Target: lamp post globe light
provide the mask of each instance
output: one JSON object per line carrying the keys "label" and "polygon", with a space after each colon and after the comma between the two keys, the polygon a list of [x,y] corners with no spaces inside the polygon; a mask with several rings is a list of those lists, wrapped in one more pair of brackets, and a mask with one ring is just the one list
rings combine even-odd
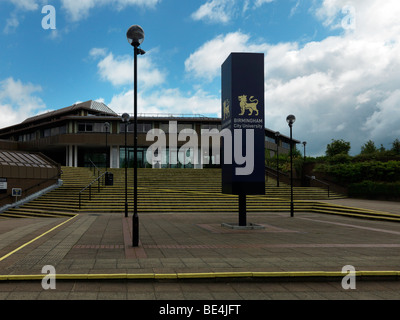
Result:
{"label": "lamp post globe light", "polygon": [[292,131],[292,127],[296,119],[294,115],[288,115],[286,119],[290,129],[290,161],[291,173],[290,177],[291,183],[291,197],[290,212],[292,218],[294,216],[294,212],[293,193],[293,150]]}
{"label": "lamp post globe light", "polygon": [[277,131],[278,132],[275,132],[276,151],[276,162],[277,180],[277,187],[279,187],[279,142],[280,132]]}
{"label": "lamp post globe light", "polygon": [[130,44],[135,47],[137,47],[141,45],[141,44],[144,40],[145,36],[144,31],[140,26],[136,25],[133,25],[128,29],[127,34],[127,39]]}
{"label": "lamp post globe light", "polygon": [[306,159],[306,146],[307,142],[305,141],[302,142],[302,143],[304,147],[304,162]]}
{"label": "lamp post globe light", "polygon": [[128,30],[126,35],[128,41],[134,48],[134,92],[133,90],[134,98],[134,207],[133,220],[132,241],[133,247],[137,247],[139,244],[139,222],[137,210],[137,56],[145,54],[145,51],[139,48],[138,48],[144,40],[145,35],[143,30],[140,26],[136,25],[132,25]]}
{"label": "lamp post globe light", "polygon": [[124,161],[125,171],[125,217],[128,217],[128,209],[127,190],[127,169],[128,165],[127,162],[127,128],[129,121],[130,117],[128,113],[124,113],[122,116],[122,121],[125,125],[125,157]]}

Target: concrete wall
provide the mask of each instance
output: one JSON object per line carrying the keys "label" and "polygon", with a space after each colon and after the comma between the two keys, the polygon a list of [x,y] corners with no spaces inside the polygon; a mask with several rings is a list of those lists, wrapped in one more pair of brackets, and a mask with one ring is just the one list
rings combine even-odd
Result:
{"label": "concrete wall", "polygon": [[37,166],[20,164],[16,165],[8,165],[0,164],[0,178],[6,179],[7,189],[0,189],[0,206],[11,203],[15,201],[15,197],[12,196],[12,188],[22,188],[22,196],[17,200],[20,200],[49,186],[57,183],[61,172],[59,165],[54,163],[49,162],[49,164],[41,167]]}

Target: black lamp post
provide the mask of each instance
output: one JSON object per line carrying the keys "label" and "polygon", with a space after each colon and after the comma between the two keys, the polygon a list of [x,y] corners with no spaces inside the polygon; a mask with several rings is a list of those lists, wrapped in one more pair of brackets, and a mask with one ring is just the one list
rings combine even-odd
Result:
{"label": "black lamp post", "polygon": [[144,31],[140,26],[136,25],[132,25],[128,30],[126,35],[128,41],[134,48],[134,112],[134,204],[133,225],[133,229],[132,238],[133,246],[136,247],[139,245],[139,222],[137,210],[137,54],[141,55],[145,54],[145,51],[139,48],[138,48],[144,40]]}
{"label": "black lamp post", "polygon": [[276,149],[276,162],[277,178],[277,187],[279,187],[279,142],[280,132],[275,132],[275,141],[277,146]]}
{"label": "black lamp post", "polygon": [[286,119],[287,122],[290,128],[290,159],[291,173],[290,177],[291,183],[291,202],[290,209],[291,217],[295,216],[294,215],[294,211],[293,194],[293,150],[292,131],[292,126],[296,119],[294,115],[288,115]]}
{"label": "black lamp post", "polygon": [[305,141],[302,142],[302,143],[304,147],[304,163],[306,159],[306,146],[307,142]]}
{"label": "black lamp post", "polygon": [[110,125],[108,122],[105,122],[104,125],[106,137],[106,159],[105,172],[109,171],[108,170],[108,133]]}
{"label": "black lamp post", "polygon": [[127,128],[129,121],[130,117],[128,113],[124,113],[122,116],[122,120],[125,125],[125,162],[124,160],[125,168],[125,217],[128,217],[128,209],[127,190],[127,148]]}

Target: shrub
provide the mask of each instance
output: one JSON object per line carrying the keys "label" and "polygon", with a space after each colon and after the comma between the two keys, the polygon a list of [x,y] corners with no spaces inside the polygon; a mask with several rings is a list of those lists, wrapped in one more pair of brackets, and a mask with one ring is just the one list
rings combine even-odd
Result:
{"label": "shrub", "polygon": [[400,181],[400,161],[390,161],[386,162],[374,161],[368,161],[366,162],[349,163],[327,164],[319,164],[313,169],[317,172],[326,174],[330,176],[338,183],[345,185],[353,183],[361,182],[365,180],[388,182]]}
{"label": "shrub", "polygon": [[349,197],[361,198],[372,199],[400,200],[400,182],[394,182],[390,183],[370,181],[365,181],[357,183],[353,183],[348,186],[348,193]]}
{"label": "shrub", "polygon": [[341,153],[342,154],[337,154],[333,156],[329,157],[327,157],[327,162],[331,164],[346,163],[347,163],[351,162],[352,158],[352,157],[347,154]]}

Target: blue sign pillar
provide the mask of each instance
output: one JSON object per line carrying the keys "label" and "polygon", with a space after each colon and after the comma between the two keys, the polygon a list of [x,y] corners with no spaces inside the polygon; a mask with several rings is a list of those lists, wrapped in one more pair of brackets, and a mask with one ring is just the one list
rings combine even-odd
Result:
{"label": "blue sign pillar", "polygon": [[222,65],[222,94],[221,109],[223,138],[222,167],[222,193],[239,195],[239,226],[246,226],[246,195],[265,195],[265,141],[264,106],[264,54],[258,53],[231,53]]}

